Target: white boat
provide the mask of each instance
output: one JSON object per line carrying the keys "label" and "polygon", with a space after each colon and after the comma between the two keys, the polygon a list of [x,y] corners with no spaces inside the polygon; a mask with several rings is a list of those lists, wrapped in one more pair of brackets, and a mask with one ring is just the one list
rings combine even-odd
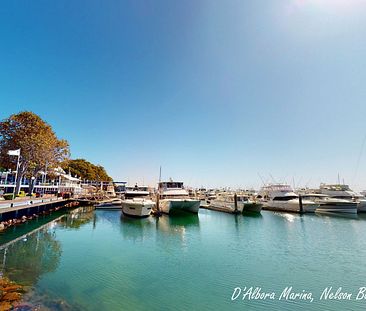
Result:
{"label": "white boat", "polygon": [[100,203],[95,205],[95,208],[98,209],[121,209],[121,204],[122,200],[118,198],[115,199],[101,202]]}
{"label": "white boat", "polygon": [[138,187],[136,184],[135,187],[126,187],[125,198],[122,202],[122,210],[123,214],[134,217],[148,217],[156,203],[150,199],[150,193],[147,187]]}
{"label": "white boat", "polygon": [[221,193],[216,193],[218,194],[214,198],[209,201],[209,205],[213,207],[213,208],[224,209],[228,210],[235,211],[235,208],[238,212],[242,212],[244,204],[241,202],[241,198],[237,196],[237,201],[235,204],[235,198],[234,193],[231,193],[223,192]]}
{"label": "white boat", "polygon": [[179,212],[186,212],[193,213],[197,214],[199,210],[200,204],[200,200],[196,199],[191,199],[187,190],[183,186],[183,182],[173,182],[172,180],[168,182],[160,182],[158,187],[159,195],[159,208],[161,212],[168,214]]}
{"label": "white boat", "polygon": [[210,206],[214,207],[214,208],[230,210],[234,212],[236,207],[238,212],[242,213],[249,212],[260,212],[262,208],[263,204],[257,202],[249,199],[248,195],[237,194],[235,203],[235,193],[228,193],[224,192],[222,193],[218,193],[216,197],[210,201]]}
{"label": "white boat", "polygon": [[321,194],[323,194],[327,195],[332,198],[340,199],[345,200],[351,202],[356,202],[357,204],[357,212],[366,212],[366,198],[362,195],[350,189],[351,188],[347,185],[337,184],[329,185],[331,184],[321,184],[319,189]]}
{"label": "white boat", "polygon": [[[271,210],[290,212],[300,212],[311,213],[315,211],[320,205],[310,200],[303,199],[300,201],[298,193],[297,195],[290,185],[277,183],[279,184],[269,184],[262,187],[258,195],[263,199],[263,208]],[[302,212],[301,209],[301,204],[302,206]]]}
{"label": "white boat", "polygon": [[303,199],[310,200],[320,205],[316,210],[316,212],[344,213],[355,214],[357,213],[357,202],[352,202],[348,200],[329,197],[330,196],[323,194],[311,193],[307,193],[302,195]]}

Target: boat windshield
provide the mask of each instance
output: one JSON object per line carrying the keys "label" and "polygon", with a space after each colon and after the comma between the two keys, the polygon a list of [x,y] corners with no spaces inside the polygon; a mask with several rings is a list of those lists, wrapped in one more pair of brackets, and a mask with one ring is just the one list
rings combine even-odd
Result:
{"label": "boat windshield", "polygon": [[168,189],[183,189],[183,182],[163,182],[159,183],[159,188]]}
{"label": "boat windshield", "polygon": [[352,196],[332,196],[333,198],[340,199],[348,199],[348,200],[352,199]]}
{"label": "boat windshield", "polygon": [[298,198],[297,196],[280,196],[282,197],[277,197],[273,198],[273,200],[278,201],[287,201],[295,199],[299,199]]}

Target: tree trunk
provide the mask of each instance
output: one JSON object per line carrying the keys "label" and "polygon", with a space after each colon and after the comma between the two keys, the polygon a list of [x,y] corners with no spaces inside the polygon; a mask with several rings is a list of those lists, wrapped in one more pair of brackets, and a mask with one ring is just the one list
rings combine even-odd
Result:
{"label": "tree trunk", "polygon": [[28,191],[28,195],[31,196],[33,192],[35,185],[36,179],[30,179],[30,181]]}
{"label": "tree trunk", "polygon": [[15,196],[18,195],[21,187],[21,181],[23,177],[24,173],[23,175],[21,172],[18,172],[18,173],[15,186]]}
{"label": "tree trunk", "polygon": [[15,195],[18,195],[21,188],[21,181],[23,178],[26,171],[27,167],[22,161],[19,165],[19,167],[17,169],[17,175],[15,187]]}

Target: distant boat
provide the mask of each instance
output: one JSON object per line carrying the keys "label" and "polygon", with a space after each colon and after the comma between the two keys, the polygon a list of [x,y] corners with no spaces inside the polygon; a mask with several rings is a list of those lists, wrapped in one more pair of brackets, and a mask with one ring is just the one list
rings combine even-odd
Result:
{"label": "distant boat", "polygon": [[[299,195],[296,194],[292,188],[292,187],[286,184],[269,184],[262,187],[259,194],[263,199],[263,208],[271,210],[290,212],[301,212],[301,208]],[[307,213],[314,212],[320,205],[312,201],[308,200],[301,200],[303,211]]]}
{"label": "distant boat", "polygon": [[249,199],[248,195],[236,194],[236,204],[235,201],[235,193],[230,192],[228,193],[224,192],[222,193],[218,193],[216,197],[210,201],[210,206],[220,209],[225,209],[234,212],[236,208],[237,211],[242,213],[249,212],[255,212],[257,213],[261,211],[263,204],[257,202]]}
{"label": "distant boat", "polygon": [[246,212],[255,213],[260,213],[262,209],[263,205],[263,204],[256,201],[252,200],[247,197],[243,197],[243,209],[242,211],[244,215]]}
{"label": "distant boat", "polygon": [[341,184],[335,184],[331,185],[327,184],[321,184],[319,190],[320,193],[328,196],[335,199],[340,199],[345,200],[352,203],[356,203],[357,205],[357,212],[366,212],[366,198],[362,195],[350,189],[351,188],[347,185]]}
{"label": "distant boat", "polygon": [[214,208],[226,210],[234,212],[236,208],[237,212],[243,212],[243,203],[239,201],[241,199],[237,197],[236,207],[235,204],[234,193],[228,192],[221,192],[216,194],[216,196],[209,201],[209,205]]}
{"label": "distant boat", "polygon": [[115,199],[101,202],[100,203],[95,205],[95,208],[98,209],[121,209],[121,204],[122,200],[118,198]]}
{"label": "distant boat", "polygon": [[168,214],[179,212],[186,212],[193,213],[197,214],[199,210],[200,204],[200,200],[196,199],[191,199],[187,190],[183,186],[183,182],[173,182],[172,180],[167,182],[159,182],[158,190],[159,192],[159,208],[161,212]]}
{"label": "distant boat", "polygon": [[319,204],[319,206],[316,210],[316,212],[345,213],[356,214],[357,212],[357,204],[356,202],[352,202],[348,200],[335,198],[330,197],[324,194],[310,193],[309,193],[301,195],[304,199],[313,201],[318,204]]}
{"label": "distant boat", "polygon": [[126,187],[125,198],[122,202],[122,210],[123,214],[134,217],[148,217],[156,204],[150,198],[150,193],[147,187],[140,187],[136,185],[133,187]]}

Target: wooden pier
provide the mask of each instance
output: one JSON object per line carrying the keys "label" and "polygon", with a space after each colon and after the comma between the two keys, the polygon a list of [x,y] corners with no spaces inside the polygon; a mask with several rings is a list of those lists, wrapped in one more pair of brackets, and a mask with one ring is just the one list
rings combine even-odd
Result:
{"label": "wooden pier", "polygon": [[77,204],[73,199],[67,199],[54,197],[54,198],[37,199],[21,200],[14,200],[8,202],[4,201],[0,203],[0,221],[6,221],[14,219],[20,219],[25,216],[28,217],[34,215],[38,215],[42,213],[47,213],[47,212],[56,208],[65,207]]}
{"label": "wooden pier", "polygon": [[200,208],[210,210],[232,214],[241,214],[241,211],[237,210],[236,211],[232,209],[226,208],[215,207],[210,205],[204,204],[205,205],[200,205]]}

